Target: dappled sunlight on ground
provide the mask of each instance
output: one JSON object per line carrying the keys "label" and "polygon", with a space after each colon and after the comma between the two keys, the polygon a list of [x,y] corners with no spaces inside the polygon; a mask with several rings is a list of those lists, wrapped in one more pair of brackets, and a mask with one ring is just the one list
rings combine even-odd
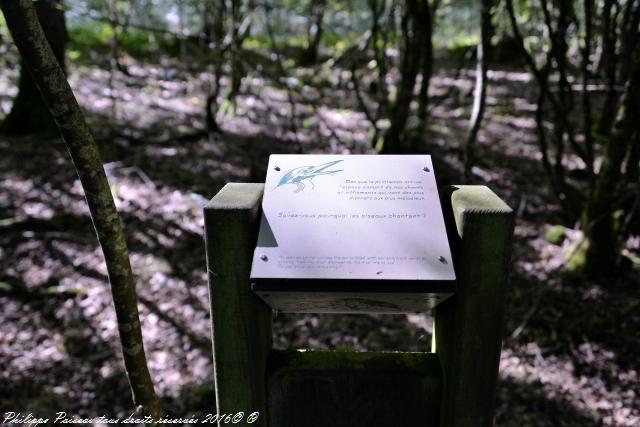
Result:
{"label": "dappled sunlight on ground", "polygon": [[[500,369],[502,376],[509,380],[525,384],[534,389],[540,389],[549,400],[560,400],[595,423],[600,414],[608,414],[601,420],[606,425],[629,426],[639,425],[640,419],[634,409],[638,391],[638,375],[635,369],[622,369],[616,363],[615,354],[596,343],[586,342],[573,349],[570,355],[543,354],[543,350],[534,342],[516,349],[507,348],[502,353]],[[533,422],[536,417],[530,417]]]}
{"label": "dappled sunlight on ground", "polygon": [[[207,74],[187,72],[172,60],[159,67],[128,59],[130,77],[117,72],[110,89],[108,71],[87,64],[70,70],[71,83],[95,133],[128,240],[139,293],[143,332],[150,366],[157,389],[170,411],[184,415],[213,409],[211,346],[203,235],[202,206],[228,181],[261,181],[269,153],[370,153],[372,129],[350,91],[344,89],[350,73],[299,70],[295,84],[309,87],[297,93],[293,109],[286,91],[257,73],[246,79],[235,106],[226,105],[218,116],[223,134],[208,136],[204,130],[204,95],[210,84]],[[630,281],[619,284],[574,282],[560,274],[575,234],[556,247],[542,238],[548,226],[562,222],[541,170],[535,135],[533,90],[529,73],[491,70],[486,125],[479,133],[478,164],[473,171],[476,182],[490,186],[514,208],[518,215],[497,411],[498,425],[638,425],[639,419],[637,361],[640,319],[632,312],[621,325],[589,326],[592,317],[609,318],[608,311],[619,312],[636,292]],[[27,225],[4,226],[0,231],[0,282],[7,282],[12,290],[0,292],[0,357],[2,384],[0,403],[12,402],[27,411],[51,407],[87,416],[106,411],[127,416],[131,409],[130,397],[119,354],[116,323],[104,265],[75,173],[60,140],[0,139],[0,219],[26,217]],[[429,351],[433,324],[427,316],[277,315],[275,347],[374,350]],[[432,87],[434,103],[424,146],[435,158],[440,184],[461,183],[458,149],[466,134],[471,98],[473,71],[464,69],[459,80],[450,78],[452,70],[437,70]],[[15,70],[0,77],[0,87],[11,93]],[[8,112],[6,96],[0,99],[0,115]],[[314,108],[307,102],[320,96]]]}

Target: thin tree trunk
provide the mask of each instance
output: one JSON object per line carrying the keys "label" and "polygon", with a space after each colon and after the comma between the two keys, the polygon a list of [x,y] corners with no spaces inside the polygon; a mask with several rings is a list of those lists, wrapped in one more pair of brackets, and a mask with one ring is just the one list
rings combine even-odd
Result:
{"label": "thin tree trunk", "polygon": [[470,121],[470,128],[468,136],[464,143],[463,150],[464,178],[466,183],[470,183],[472,178],[471,170],[475,162],[474,148],[479,130],[481,126],[486,104],[487,80],[488,64],[490,55],[491,39],[493,33],[492,18],[491,10],[494,2],[493,0],[482,0],[481,9],[481,27],[480,40],[477,46],[477,55],[476,78],[473,106]]}
{"label": "thin tree trunk", "polygon": [[[373,92],[377,106],[368,117],[374,130],[370,145],[375,149],[379,142],[380,132],[377,121],[388,113],[388,105],[389,99],[387,87],[387,81],[388,67],[386,53],[390,31],[390,25],[380,26],[380,19],[385,16],[386,4],[386,0],[368,0],[367,3],[371,12],[372,20],[369,43],[373,52],[376,64],[377,72],[377,83],[372,84]],[[393,14],[394,7],[392,3],[389,9],[389,15]],[[356,84],[354,82],[354,88],[356,88],[356,95],[358,95]],[[360,99],[359,101],[362,107],[364,104]],[[391,19],[387,18],[387,25]],[[351,75],[355,72],[354,68]]]}
{"label": "thin tree trunk", "polygon": [[412,151],[414,152],[418,151],[417,142],[422,139],[423,135],[427,128],[429,97],[429,90],[430,82],[433,71],[433,45],[432,38],[434,23],[434,18],[438,2],[434,2],[433,7],[430,6],[428,0],[422,0],[422,11],[424,30],[424,40],[423,42],[425,51],[422,60],[422,76],[419,94],[418,95],[418,127],[417,138],[414,137]]}
{"label": "thin tree trunk", "polygon": [[199,4],[202,17],[202,25],[200,34],[201,36],[199,42],[200,48],[202,53],[205,54],[209,48],[209,44],[211,43],[213,34],[212,26],[210,21],[211,7],[209,0],[201,0]]}
{"label": "thin tree trunk", "polygon": [[232,104],[235,112],[236,101],[236,97],[240,92],[243,75],[242,69],[242,64],[239,56],[239,52],[241,41],[239,35],[239,29],[242,18],[241,13],[241,4],[242,0],[232,0],[231,5],[232,26],[231,33],[232,46],[230,50],[230,63],[231,67],[230,86],[228,97]]}
{"label": "thin tree trunk", "polygon": [[178,26],[178,30],[179,36],[178,40],[179,46],[179,53],[181,64],[186,64],[186,43],[185,36],[184,21],[183,4],[182,0],[177,2]]}
{"label": "thin tree trunk", "polygon": [[265,24],[267,33],[269,37],[272,52],[274,52],[276,57],[276,62],[280,75],[275,81],[279,85],[283,86],[286,91],[288,100],[290,105],[291,114],[291,118],[289,122],[289,128],[295,143],[298,148],[299,155],[302,151],[302,146],[298,137],[297,124],[296,100],[295,100],[292,89],[286,80],[287,72],[285,68],[283,56],[281,51],[277,43],[274,30],[270,20],[270,7],[265,3],[263,7],[265,18]]}
{"label": "thin tree trunk", "polygon": [[638,30],[640,23],[640,1],[629,1],[626,6],[622,24],[620,42],[620,48],[619,81],[623,82],[627,81],[632,65],[632,58],[640,37],[640,33]]}
{"label": "thin tree trunk", "polygon": [[411,102],[414,98],[414,91],[416,80],[422,57],[423,49],[423,34],[424,28],[421,21],[420,7],[417,0],[407,0],[406,9],[402,18],[402,31],[403,45],[400,69],[401,76],[395,101],[390,112],[390,126],[385,135],[381,154],[399,153],[407,151],[405,145],[405,130],[410,111]]}
{"label": "thin tree trunk", "polygon": [[109,43],[110,47],[109,70],[108,84],[109,92],[109,96],[111,100],[111,117],[114,126],[118,119],[118,106],[115,88],[115,74],[118,68],[119,58],[118,23],[119,19],[116,2],[113,0],[105,0],[104,2],[108,12],[109,24],[112,33]]}
{"label": "thin tree trunk", "polygon": [[618,37],[618,30],[616,24],[618,9],[613,7],[617,4],[614,0],[605,0],[602,15],[602,56],[600,60],[600,66],[603,70],[608,89],[605,100],[597,127],[598,134],[602,137],[606,137],[610,135],[612,125],[615,117],[615,107],[618,97],[616,90],[616,73],[618,62],[618,57],[615,47]]}
{"label": "thin tree trunk", "polygon": [[214,20],[213,25],[214,43],[216,43],[216,46],[221,45],[225,35],[225,21],[227,13],[226,4],[226,0],[218,0],[214,9]]}
{"label": "thin tree trunk", "polygon": [[319,48],[323,32],[323,23],[326,6],[326,0],[312,0],[310,11],[310,23],[307,30],[308,36],[308,40],[306,49],[303,52],[301,60],[302,64],[307,65],[311,65],[316,63],[318,59]]}
{"label": "thin tree trunk", "polygon": [[[211,86],[208,93],[205,105],[205,119],[207,127],[207,131],[210,137],[215,133],[219,133],[221,130],[216,118],[219,109],[217,98],[220,93],[220,87],[226,49],[222,47],[225,35],[226,4],[224,0],[219,0],[213,8],[213,21],[211,25],[211,35],[213,39],[213,61],[211,77]],[[204,0],[206,4],[210,0]]]}
{"label": "thin tree trunk", "polygon": [[[0,127],[0,132],[9,135],[17,135],[43,132],[41,133],[55,132],[55,124],[37,88],[23,63],[20,70],[18,94],[14,100],[11,111]],[[59,0],[41,0],[34,3],[38,18],[43,28],[46,38],[63,70],[65,69],[65,48],[67,37],[67,33],[64,13]]]}
{"label": "thin tree trunk", "polygon": [[163,414],[148,370],[142,338],[134,280],[128,256],[128,250],[119,216],[116,209],[95,141],[63,72],[50,47],[39,23],[31,0],[1,0],[0,5],[13,38],[32,77],[53,117],[71,156],[82,185],[100,245],[105,259],[117,317],[124,362],[135,404],[143,413],[157,418]]}
{"label": "thin tree trunk", "polygon": [[[536,115],[538,139],[543,155],[545,170],[554,190],[555,195],[566,217],[571,220],[578,218],[582,209],[580,194],[566,180],[562,160],[565,149],[565,136],[577,153],[584,159],[584,152],[576,144],[571,124],[566,115],[572,105],[567,90],[566,70],[564,70],[566,59],[566,29],[567,11],[561,12],[562,20],[559,16],[557,27],[562,27],[561,30],[554,29],[552,23],[552,15],[549,10],[547,0],[541,0],[541,6],[547,31],[551,40],[551,49],[545,56],[545,66],[539,67],[531,52],[525,47],[524,38],[519,29],[513,4],[513,0],[505,0],[505,4],[509,18],[511,28],[519,50],[536,81],[540,95]],[[545,115],[544,110],[547,106],[551,107],[551,118],[553,126],[553,143],[551,147],[547,146],[543,119]],[[550,76],[556,70],[560,76],[556,91]],[[553,159],[549,158],[550,152],[554,153]]]}
{"label": "thin tree trunk", "polygon": [[584,43],[582,55],[581,71],[582,75],[582,96],[583,130],[585,142],[586,155],[589,161],[587,165],[587,170],[591,180],[594,175],[593,163],[594,159],[591,102],[588,86],[589,86],[591,70],[590,72],[591,59],[590,61],[593,17],[593,9],[594,5],[593,0],[584,0],[583,5],[585,17],[584,21],[585,28]]}
{"label": "thin tree trunk", "polygon": [[625,178],[628,183],[632,185],[640,186],[639,174],[640,170],[640,129],[636,129],[634,137],[630,143],[631,147],[628,158],[625,163],[624,172]]}

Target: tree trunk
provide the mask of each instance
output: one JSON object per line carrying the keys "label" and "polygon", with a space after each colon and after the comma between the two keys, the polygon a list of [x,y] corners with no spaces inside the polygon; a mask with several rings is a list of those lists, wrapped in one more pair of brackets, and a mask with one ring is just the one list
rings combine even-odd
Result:
{"label": "tree trunk", "polygon": [[617,39],[617,28],[612,10],[614,5],[614,0],[605,0],[602,12],[602,27],[601,34],[602,54],[599,63],[604,75],[608,88],[600,119],[597,125],[597,133],[604,137],[609,137],[614,118],[615,108],[617,99],[616,86],[616,72],[618,61],[618,57],[615,47]]}
{"label": "tree trunk", "polygon": [[244,73],[242,69],[242,63],[239,56],[239,52],[243,39],[240,38],[240,27],[242,19],[241,8],[242,4],[242,0],[232,0],[231,5],[232,24],[231,33],[232,46],[230,50],[230,63],[231,67],[230,86],[230,90],[228,97],[235,109],[235,97],[239,94]]}
{"label": "tree trunk", "polygon": [[[567,111],[572,111],[573,105],[571,88],[568,81],[567,58],[567,28],[571,17],[576,15],[570,10],[571,3],[566,1],[556,2],[559,10],[550,11],[548,0],[541,0],[540,4],[551,47],[545,55],[544,65],[538,66],[533,54],[525,47],[524,38],[519,29],[512,0],[506,0],[505,4],[514,38],[518,49],[535,79],[539,92],[536,116],[537,133],[545,172],[564,215],[568,221],[574,221],[580,216],[584,202],[581,194],[566,178],[565,168],[562,162],[566,147],[567,140],[576,153],[588,164],[587,157],[583,148],[576,143],[573,126],[567,115]],[[545,116],[552,121],[551,143],[547,144]],[[557,16],[555,27],[553,16]],[[547,109],[551,110],[549,114],[544,114]]]}
{"label": "tree trunk", "polygon": [[463,146],[463,158],[465,183],[470,184],[472,177],[471,170],[475,161],[474,154],[474,148],[481,125],[485,109],[486,100],[488,64],[490,55],[491,42],[491,38],[493,34],[492,15],[493,0],[482,0],[481,9],[481,27],[480,40],[477,46],[477,55],[476,78],[473,107],[471,113],[469,134]]}
{"label": "tree trunk", "polygon": [[637,118],[640,117],[640,53],[635,52],[633,63],[610,139],[605,148],[603,162],[595,184],[595,188],[585,210],[583,222],[583,230],[585,237],[585,244],[584,271],[591,277],[604,276],[613,272],[617,262],[620,238],[615,218],[615,210],[623,208],[615,203],[619,198],[619,191],[622,174],[621,170],[624,161],[629,155],[630,150],[633,158],[633,149],[632,144],[634,133],[638,132]]}
{"label": "tree trunk", "polygon": [[[38,90],[22,62],[19,79],[19,90],[10,112],[0,127],[0,132],[7,135],[18,135],[34,133],[53,133],[55,129],[55,124]],[[51,47],[58,62],[64,71],[65,65],[65,48],[67,37],[67,33],[63,8],[61,0],[41,0],[34,3],[36,8],[37,16],[42,26],[46,39]]]}
{"label": "tree trunk", "polygon": [[[424,26],[424,45],[425,51],[422,62],[422,77],[419,95],[418,96],[418,136],[415,140],[422,137],[427,128],[429,96],[428,92],[433,69],[433,46],[432,39],[434,19],[438,2],[434,2],[433,7],[429,7],[429,0],[423,0],[422,10]],[[418,147],[414,147],[413,151],[417,151]]]}
{"label": "tree trunk", "polygon": [[594,160],[593,129],[590,93],[588,87],[589,87],[591,71],[590,69],[591,61],[591,43],[593,35],[593,18],[594,0],[583,0],[585,37],[584,35],[581,66],[582,82],[582,113],[583,131],[585,143],[585,150],[588,162],[587,169],[591,180],[594,176],[594,171],[593,164]]}
{"label": "tree trunk", "polygon": [[402,41],[403,45],[400,69],[401,76],[398,85],[396,98],[390,112],[390,126],[385,135],[381,154],[401,153],[408,151],[405,145],[405,130],[410,111],[411,102],[414,98],[414,91],[416,79],[422,58],[424,25],[422,21],[421,8],[418,0],[407,0],[405,11],[402,18]]}
{"label": "tree trunk", "polygon": [[308,33],[308,39],[307,46],[302,55],[301,62],[304,65],[311,65],[317,63],[320,43],[322,38],[323,30],[323,23],[326,6],[326,0],[312,0],[310,14],[310,22],[307,33]]}
{"label": "tree trunk", "polygon": [[0,4],[13,39],[34,82],[51,113],[70,154],[81,182],[106,264],[117,318],[124,362],[135,404],[145,414],[155,417],[162,416],[162,410],[148,370],[142,338],[134,280],[128,256],[128,250],[119,216],[115,206],[95,141],[61,67],[47,41],[38,20],[31,0],[1,0]]}
{"label": "tree trunk", "polygon": [[[221,129],[216,119],[219,108],[217,98],[220,93],[220,87],[224,63],[226,56],[222,45],[225,37],[225,21],[227,13],[225,0],[219,0],[212,9],[213,17],[213,21],[211,25],[210,33],[213,39],[213,63],[211,77],[212,86],[209,90],[205,104],[205,120],[209,137],[214,133],[219,133]],[[204,0],[208,11],[209,6],[208,4],[209,0]]]}

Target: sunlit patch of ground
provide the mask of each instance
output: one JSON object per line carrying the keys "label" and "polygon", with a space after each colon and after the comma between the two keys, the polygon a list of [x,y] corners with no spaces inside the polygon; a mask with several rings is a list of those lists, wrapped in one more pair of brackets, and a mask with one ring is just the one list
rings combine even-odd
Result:
{"label": "sunlit patch of ground", "polygon": [[[117,72],[110,88],[108,71],[89,65],[71,68],[71,83],[100,144],[112,190],[126,230],[136,277],[147,353],[157,389],[172,412],[184,415],[190,412],[212,410],[212,370],[201,207],[228,181],[260,181],[269,153],[323,152],[342,153],[370,153],[372,129],[347,86],[349,71],[322,69],[313,85],[314,74],[302,69],[289,84],[296,88],[293,106],[286,90],[255,70],[245,81],[235,106],[224,104],[218,116],[224,134],[208,137],[204,131],[204,97],[211,83],[207,73],[189,73],[172,60],[163,60],[162,65],[141,63],[128,58],[130,76]],[[473,171],[477,182],[490,186],[516,210],[518,216],[497,409],[498,425],[638,425],[638,361],[640,320],[633,310],[622,322],[591,328],[591,319],[622,311],[638,287],[626,279],[615,283],[575,283],[560,275],[573,236],[557,247],[541,238],[549,225],[562,222],[541,170],[534,129],[534,90],[527,72],[492,71],[485,125],[478,138],[479,163]],[[1,371],[0,406],[35,412],[56,409],[87,416],[130,414],[130,397],[119,354],[116,324],[104,267],[76,176],[60,141],[21,139],[0,141],[0,218],[26,217],[47,220],[30,230],[0,231],[0,280],[12,283],[13,291],[0,293],[0,359]],[[281,315],[276,316],[275,346],[285,348],[429,351],[433,324],[427,316]],[[433,80],[433,110],[424,144],[439,162],[438,176],[442,184],[460,182],[458,149],[466,134],[474,72],[464,69],[457,81],[449,69],[438,71]],[[16,71],[0,74],[0,86],[10,95],[15,92]],[[9,112],[8,97],[0,97],[0,115]],[[318,97],[315,108],[308,103]]]}
{"label": "sunlit patch of ground", "polygon": [[504,349],[501,360],[501,374],[509,380],[529,385],[532,389],[540,389],[549,400],[562,400],[578,412],[595,421],[603,414],[602,422],[607,425],[628,426],[637,426],[640,420],[634,406],[638,392],[638,373],[633,369],[623,369],[617,363],[615,354],[596,343],[585,342],[572,349],[571,353],[559,355],[545,354],[537,344],[533,342],[517,349]]}

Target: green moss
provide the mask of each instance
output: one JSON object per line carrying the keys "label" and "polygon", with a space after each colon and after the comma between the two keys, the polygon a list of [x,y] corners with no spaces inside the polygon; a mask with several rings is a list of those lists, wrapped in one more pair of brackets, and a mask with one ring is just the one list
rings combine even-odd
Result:
{"label": "green moss", "polygon": [[549,228],[545,234],[544,238],[550,243],[557,245],[561,245],[566,237],[566,230],[564,226],[560,225],[554,225]]}
{"label": "green moss", "polygon": [[581,273],[585,270],[586,264],[586,257],[588,246],[588,241],[585,239],[580,239],[573,243],[565,258],[565,268],[567,272],[574,273]]}

